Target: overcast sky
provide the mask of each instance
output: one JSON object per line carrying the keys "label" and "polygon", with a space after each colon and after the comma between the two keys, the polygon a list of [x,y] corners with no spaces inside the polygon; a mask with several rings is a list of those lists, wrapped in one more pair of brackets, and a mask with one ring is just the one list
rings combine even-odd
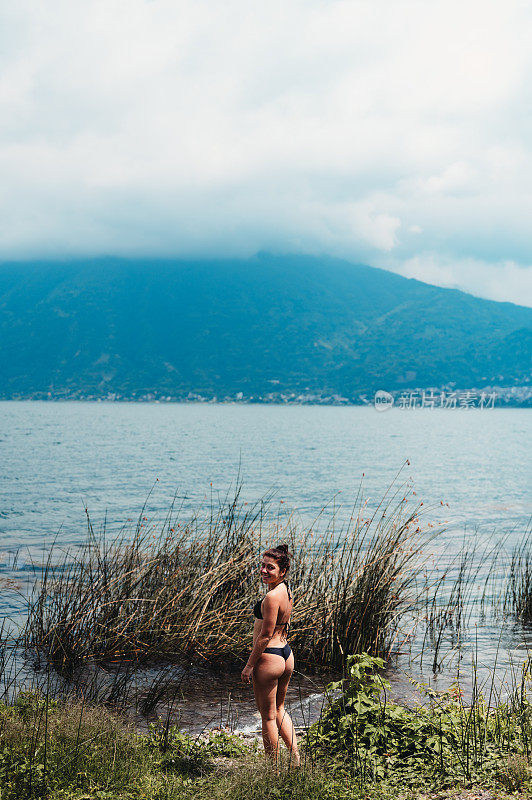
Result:
{"label": "overcast sky", "polygon": [[234,0],[3,0],[0,12],[0,259],[109,254],[203,256],[248,256],[258,251],[324,253],[386,268],[442,286],[457,286],[480,296],[532,305],[532,5],[521,0],[376,0],[360,1]]}

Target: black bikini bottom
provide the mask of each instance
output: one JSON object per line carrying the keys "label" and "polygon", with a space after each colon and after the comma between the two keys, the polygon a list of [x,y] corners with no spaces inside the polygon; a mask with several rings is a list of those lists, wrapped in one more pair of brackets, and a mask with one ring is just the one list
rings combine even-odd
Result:
{"label": "black bikini bottom", "polygon": [[277,655],[283,657],[286,661],[292,653],[291,649],[288,643],[281,648],[275,647],[269,647],[265,648],[264,653],[269,653]]}

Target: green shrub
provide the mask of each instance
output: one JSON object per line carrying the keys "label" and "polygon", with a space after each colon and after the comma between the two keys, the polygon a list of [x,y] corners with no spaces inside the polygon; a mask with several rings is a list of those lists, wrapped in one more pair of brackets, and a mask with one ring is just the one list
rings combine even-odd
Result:
{"label": "green shrub", "polygon": [[211,756],[216,757],[220,757],[235,758],[250,754],[250,752],[256,752],[258,748],[258,740],[254,740],[251,745],[246,744],[241,738],[222,729],[220,730],[212,731],[209,735],[207,743],[208,750]]}
{"label": "green shrub", "polygon": [[190,736],[184,733],[174,726],[166,726],[159,723],[149,724],[148,745],[151,751],[158,754],[154,762],[155,766],[167,770],[172,769],[187,775],[202,775],[212,770],[214,757],[239,757],[252,752],[252,748],[247,745],[238,737],[223,730],[211,732],[207,738]]}
{"label": "green shrub", "polygon": [[437,693],[419,684],[415,684],[422,693],[423,701],[410,708],[393,702],[386,696],[390,684],[379,674],[384,666],[383,660],[364,654],[348,656],[346,680],[330,684],[329,691],[337,696],[309,731],[306,741],[308,752],[341,762],[362,780],[382,780],[391,774],[410,785],[432,779],[441,786],[463,781],[468,782],[482,779],[509,787],[512,781],[517,786],[518,779],[513,780],[507,768],[501,771],[501,763],[507,765],[510,751],[516,758],[526,752],[532,739],[532,707],[528,701],[526,688],[510,703],[490,710],[480,695],[470,706],[464,705],[458,685],[454,685],[447,692]]}
{"label": "green shrub", "polygon": [[193,775],[201,775],[211,770],[213,765],[207,742],[187,735],[174,726],[164,726],[158,723],[149,725],[148,747],[156,753],[155,765],[164,770],[174,770],[182,774]]}

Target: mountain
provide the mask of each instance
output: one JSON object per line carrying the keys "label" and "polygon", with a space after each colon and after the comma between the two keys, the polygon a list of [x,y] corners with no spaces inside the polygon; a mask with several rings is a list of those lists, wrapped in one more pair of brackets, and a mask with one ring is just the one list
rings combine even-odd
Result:
{"label": "mountain", "polygon": [[130,398],[152,395],[185,398],[191,393],[208,397],[266,398],[290,394],[340,395],[351,400],[380,388],[398,390],[408,387],[439,387],[453,383],[462,388],[521,385],[530,383],[532,344],[532,309],[480,299],[459,291],[437,287],[381,270],[328,258],[261,255],[245,260],[203,261],[104,258],[66,262],[3,263],[0,267],[0,398],[35,397],[105,397],[111,393]]}

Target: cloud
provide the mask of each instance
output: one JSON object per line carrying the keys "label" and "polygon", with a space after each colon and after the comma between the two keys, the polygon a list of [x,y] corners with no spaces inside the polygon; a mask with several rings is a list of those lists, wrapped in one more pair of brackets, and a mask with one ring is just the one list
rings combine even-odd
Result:
{"label": "cloud", "polygon": [[532,161],[529,117],[532,11],[524,2],[486,3],[479,0],[397,0],[295,0],[262,4],[249,0],[112,0],[50,0],[47,4],[6,0],[0,13],[0,258],[111,253],[133,255],[246,255],[262,250],[328,253],[404,272],[415,268],[438,283],[468,270],[472,292],[523,302],[519,281],[529,280],[532,237],[529,222]]}
{"label": "cloud", "polygon": [[458,289],[493,300],[515,302],[517,297],[520,304],[532,306],[532,267],[519,265],[511,261],[492,263],[470,258],[460,260],[443,257],[433,253],[424,253],[405,261],[397,271],[409,278],[414,278],[429,283]]}

